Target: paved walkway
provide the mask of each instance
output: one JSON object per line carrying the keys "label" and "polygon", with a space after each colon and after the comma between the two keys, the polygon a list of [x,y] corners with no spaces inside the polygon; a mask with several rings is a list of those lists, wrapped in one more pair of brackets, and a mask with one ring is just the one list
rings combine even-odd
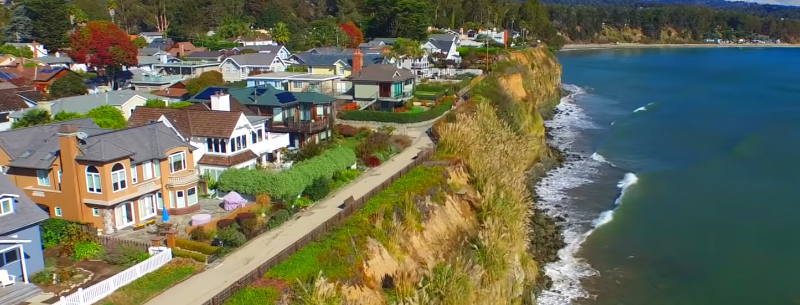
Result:
{"label": "paved walkway", "polygon": [[417,138],[411,146],[378,168],[366,173],[357,180],[316,205],[308,211],[303,212],[277,229],[266,233],[258,237],[226,257],[218,264],[169,289],[145,304],[147,305],[192,305],[203,304],[235,282],[270,259],[329,219],[334,217],[340,211],[338,207],[349,197],[359,198],[411,163],[420,151],[432,146],[430,139],[423,133],[414,132],[411,136]]}

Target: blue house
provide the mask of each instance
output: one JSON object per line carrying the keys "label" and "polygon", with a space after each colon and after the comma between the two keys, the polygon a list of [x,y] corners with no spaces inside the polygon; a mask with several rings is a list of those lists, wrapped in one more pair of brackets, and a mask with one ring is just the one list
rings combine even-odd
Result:
{"label": "blue house", "polygon": [[14,284],[0,288],[0,304],[16,304],[31,296],[38,294],[40,290],[34,285],[28,283],[30,276],[45,268],[39,224],[48,218],[47,214],[42,210],[3,174],[0,178],[0,270],[5,270],[10,275],[16,277]]}

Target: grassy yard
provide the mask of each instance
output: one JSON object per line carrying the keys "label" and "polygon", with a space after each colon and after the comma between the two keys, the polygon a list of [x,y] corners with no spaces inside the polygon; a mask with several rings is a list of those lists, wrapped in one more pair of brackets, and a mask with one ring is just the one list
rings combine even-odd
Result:
{"label": "grassy yard", "polygon": [[233,295],[232,297],[225,301],[224,305],[240,305],[263,304],[276,304],[280,299],[281,293],[274,288],[270,287],[246,287]]}
{"label": "grassy yard", "polygon": [[118,290],[108,297],[97,303],[107,305],[136,305],[143,304],[152,298],[193,275],[204,268],[201,264],[189,259],[179,258],[175,258],[166,265],[159,269],[140,278]]}
{"label": "grassy yard", "polygon": [[421,113],[427,111],[426,108],[425,108],[418,106],[414,106],[414,107],[404,112],[401,113],[406,114],[410,114]]}

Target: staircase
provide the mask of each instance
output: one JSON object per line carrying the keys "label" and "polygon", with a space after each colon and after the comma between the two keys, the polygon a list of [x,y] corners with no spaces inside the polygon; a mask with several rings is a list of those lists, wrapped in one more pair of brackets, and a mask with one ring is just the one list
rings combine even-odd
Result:
{"label": "staircase", "polygon": [[33,284],[29,284],[19,282],[12,285],[0,288],[0,304],[7,305],[16,305],[21,303],[33,297],[38,295],[42,292],[40,288]]}

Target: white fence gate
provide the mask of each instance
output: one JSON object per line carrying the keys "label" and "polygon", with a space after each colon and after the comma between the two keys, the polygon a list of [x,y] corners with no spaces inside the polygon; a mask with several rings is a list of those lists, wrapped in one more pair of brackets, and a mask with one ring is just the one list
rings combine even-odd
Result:
{"label": "white fence gate", "polygon": [[78,291],[68,296],[62,296],[59,301],[53,305],[90,305],[110,295],[115,291],[120,288],[147,274],[160,268],[169,262],[172,258],[172,251],[168,248],[162,248],[160,252],[153,254],[150,258],[103,281],[85,289],[79,288]]}

